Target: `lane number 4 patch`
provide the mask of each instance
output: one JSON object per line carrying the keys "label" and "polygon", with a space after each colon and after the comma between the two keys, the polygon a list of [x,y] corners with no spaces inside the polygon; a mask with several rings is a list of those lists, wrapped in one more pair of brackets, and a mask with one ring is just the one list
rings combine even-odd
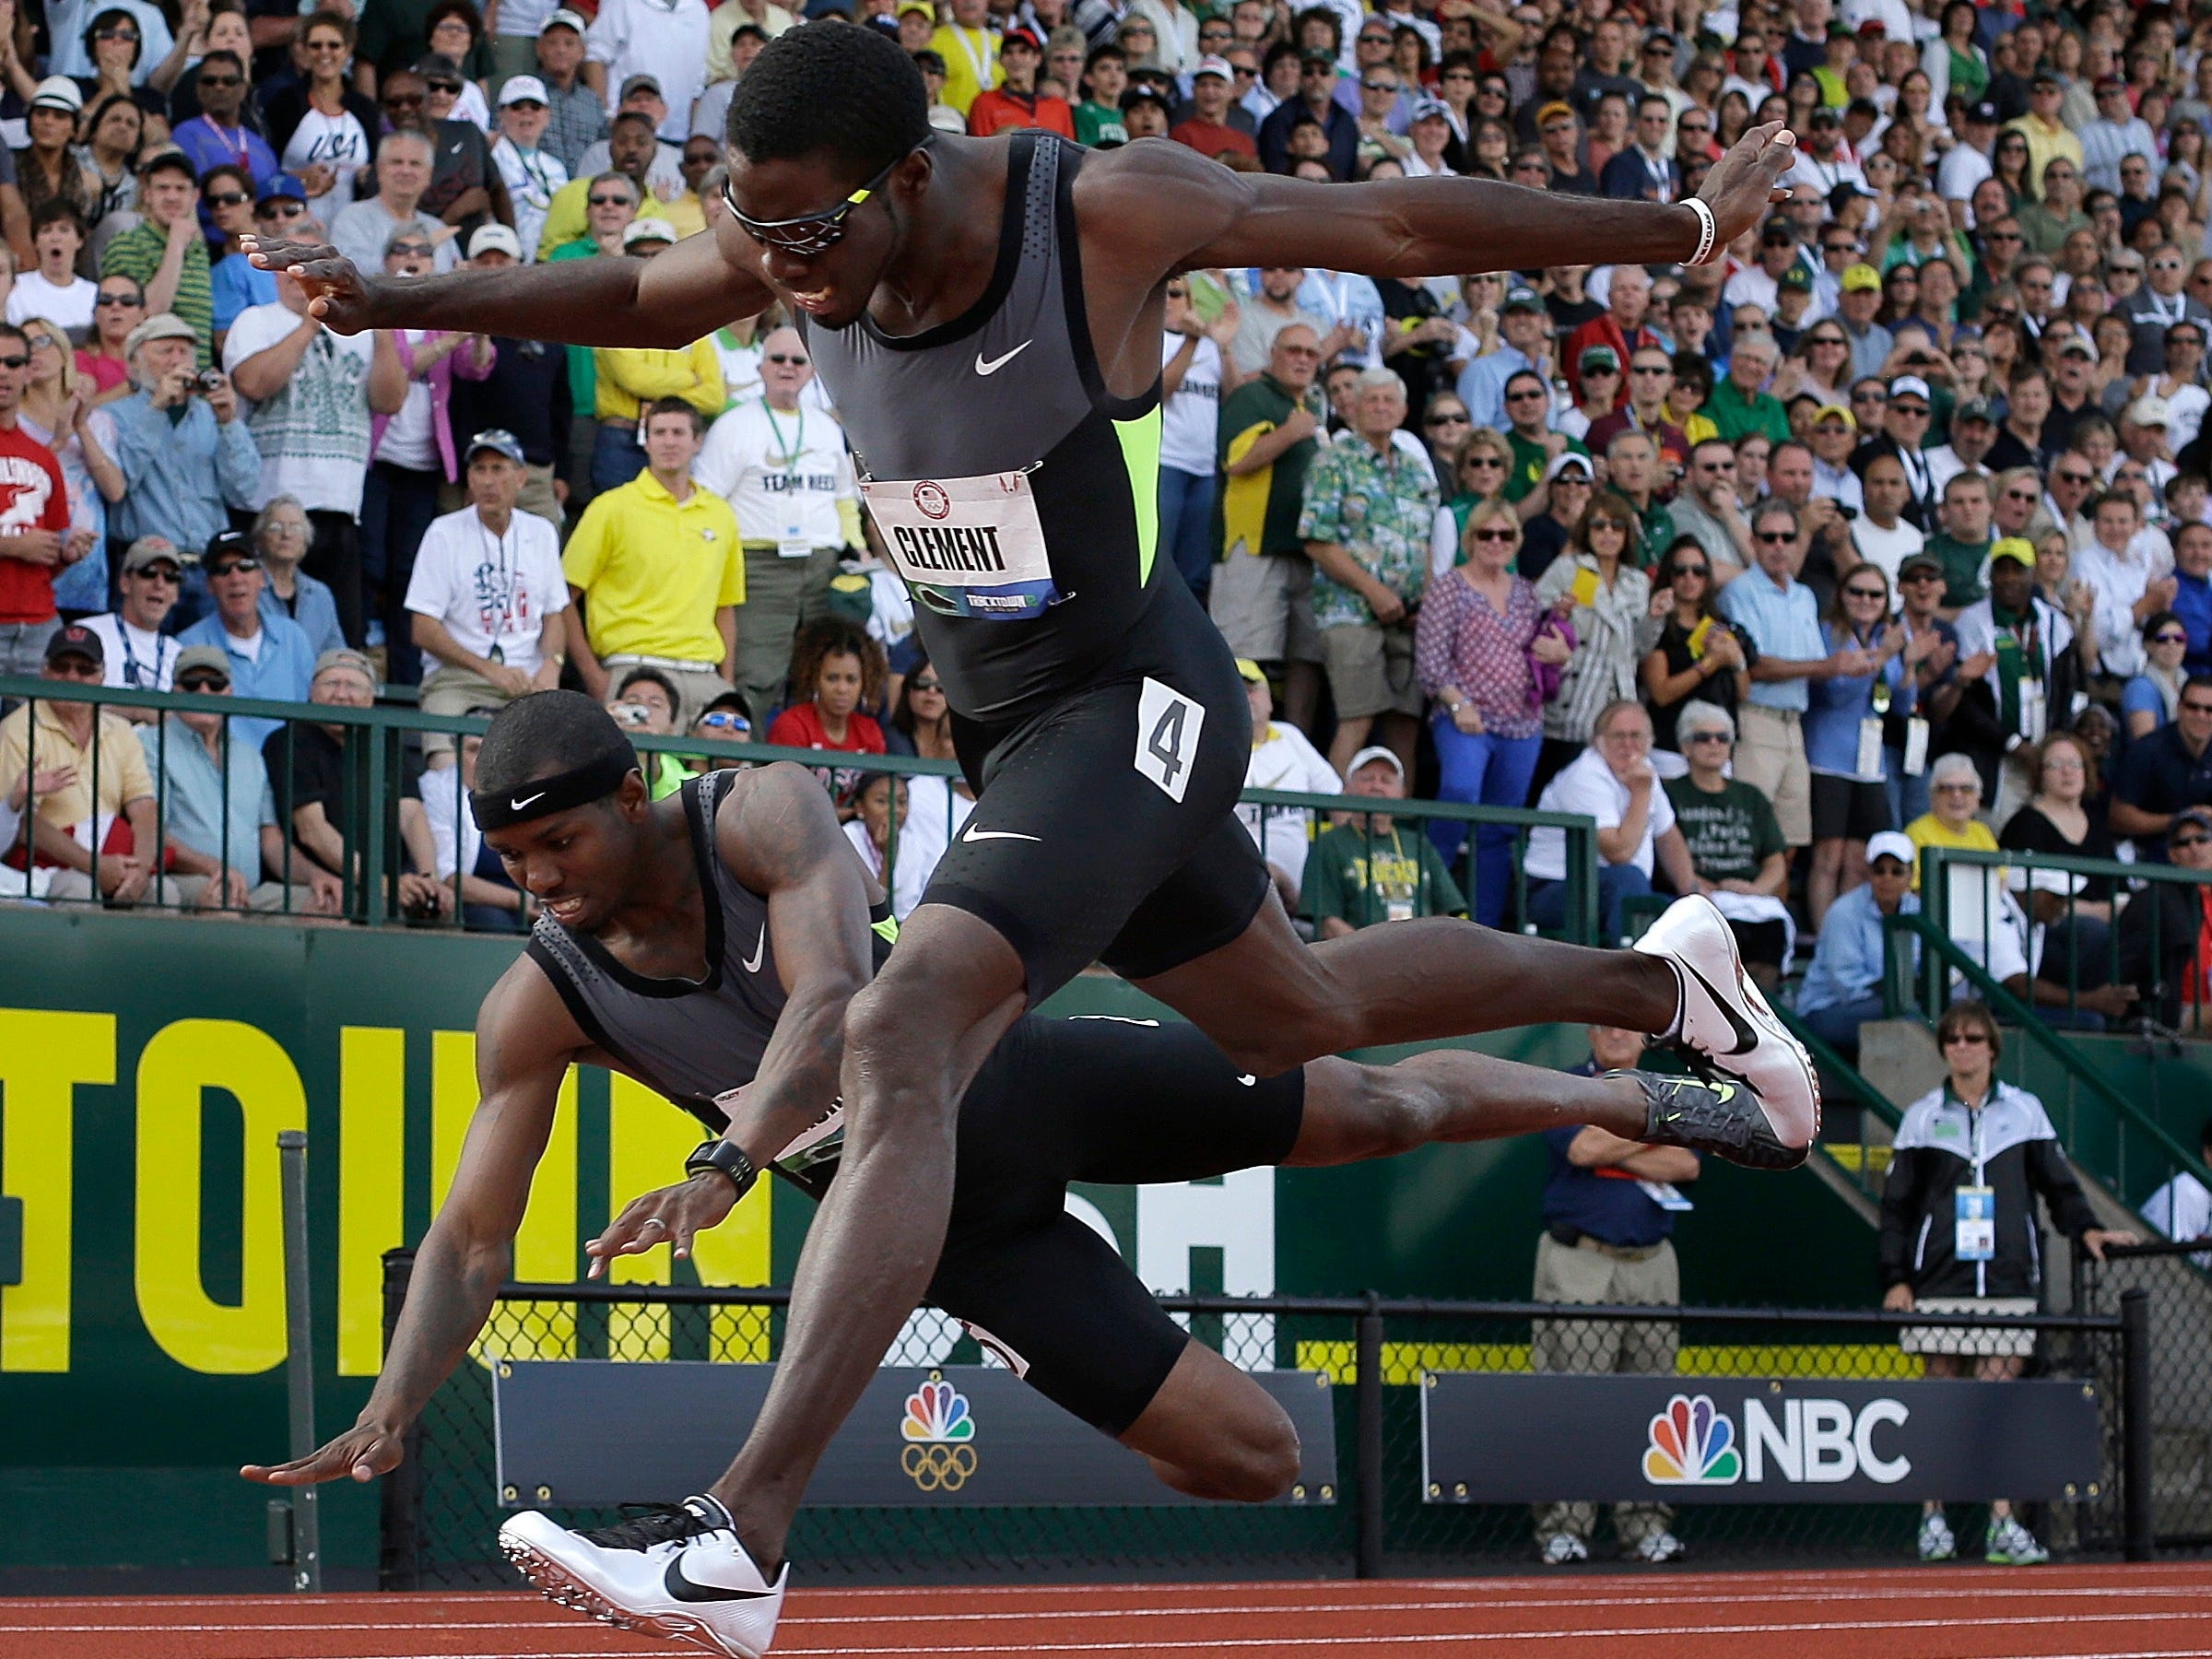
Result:
{"label": "lane number 4 patch", "polygon": [[1177,803],[1182,803],[1198,746],[1206,712],[1203,706],[1149,677],[1141,683],[1135,768]]}

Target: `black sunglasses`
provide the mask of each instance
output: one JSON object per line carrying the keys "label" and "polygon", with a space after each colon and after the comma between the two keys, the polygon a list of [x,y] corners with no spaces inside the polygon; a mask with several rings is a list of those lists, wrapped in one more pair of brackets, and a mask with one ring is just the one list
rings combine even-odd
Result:
{"label": "black sunglasses", "polygon": [[764,361],[768,363],[789,366],[806,366],[810,361],[809,358],[802,354],[770,353],[764,356]]}
{"label": "black sunglasses", "polygon": [[110,308],[136,307],[143,304],[143,297],[116,294],[101,294],[95,300],[95,308]]}
{"label": "black sunglasses", "polygon": [[759,220],[747,216],[738,206],[732,193],[730,180],[724,179],[721,193],[724,205],[743,229],[762,245],[804,257],[823,253],[844,237],[847,216],[883,186],[911,150],[899,157],[827,212],[777,220]]}
{"label": "black sunglasses", "polygon": [[253,198],[245,193],[237,191],[206,194],[203,198],[206,205],[212,207],[229,207],[249,204]]}
{"label": "black sunglasses", "polygon": [[212,579],[241,571],[259,571],[263,563],[257,556],[243,556],[229,559],[219,563],[211,563],[206,567],[208,574]]}
{"label": "black sunglasses", "polygon": [[207,693],[227,690],[230,683],[228,677],[211,674],[196,674],[177,679],[176,684],[178,690],[192,693]]}
{"label": "black sunglasses", "polygon": [[208,88],[225,88],[240,86],[243,84],[241,76],[232,75],[216,74],[198,76],[198,85]]}

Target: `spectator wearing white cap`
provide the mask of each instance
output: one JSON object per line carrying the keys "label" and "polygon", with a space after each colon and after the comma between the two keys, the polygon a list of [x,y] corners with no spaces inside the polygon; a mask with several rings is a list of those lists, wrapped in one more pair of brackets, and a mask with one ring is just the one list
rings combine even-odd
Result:
{"label": "spectator wearing white cap", "polygon": [[500,135],[492,147],[492,160],[505,184],[515,214],[514,230],[519,240],[524,263],[536,260],[539,242],[554,193],[570,182],[568,171],[559,158],[542,147],[551,118],[544,82],[535,76],[516,75],[506,80],[499,95],[498,124]]}
{"label": "spectator wearing white cap", "polygon": [[[543,146],[556,156],[573,177],[580,173],[580,157],[608,132],[608,113],[604,98],[580,75],[586,53],[584,36],[589,23],[580,13],[564,6],[553,10],[537,29],[535,47],[536,76],[546,89],[550,117]],[[502,27],[507,19],[507,8],[502,5],[500,20]]]}
{"label": "spectator wearing white cap", "polygon": [[[1886,830],[1869,837],[1866,845],[1869,881],[1838,897],[1829,911],[1797,1001],[1797,1011],[1816,1033],[1848,1058],[1856,1058],[1860,1026],[1885,1015],[1881,988],[1886,971],[1886,917],[1917,913],[1921,905],[1912,888],[1918,852],[1912,840],[1898,830]],[[1908,944],[1917,955],[1917,940]]]}
{"label": "spectator wearing white cap", "polygon": [[[414,645],[434,664],[422,684],[420,705],[428,712],[454,716],[557,686],[564,659],[568,592],[561,570],[559,534],[552,523],[516,507],[528,463],[515,435],[497,429],[476,432],[465,446],[469,507],[433,520],[422,536],[405,598]],[[425,751],[433,768],[451,763],[453,740],[444,734],[425,734]]]}
{"label": "spectator wearing white cap", "polygon": [[1201,57],[1192,73],[1190,115],[1171,128],[1169,137],[1214,159],[1231,152],[1257,159],[1256,138],[1230,124],[1228,116],[1233,94],[1234,77],[1228,61],[1217,56]]}
{"label": "spectator wearing white cap", "polygon": [[708,82],[711,20],[705,0],[604,0],[585,34],[584,79],[606,97],[610,113],[618,109],[625,85],[640,75],[652,77],[667,112],[659,125],[659,136],[679,146],[688,131],[690,109]]}
{"label": "spectator wearing white cap", "polygon": [[[514,336],[493,335],[496,357],[490,374],[481,381],[455,381],[451,416],[455,433],[471,433],[495,428],[513,432],[525,454],[525,479],[516,505],[558,524],[561,522],[568,495],[573,401],[566,349],[559,345]],[[494,223],[479,228],[468,241],[471,269],[501,269],[521,263],[521,241],[512,229]],[[451,512],[465,504],[464,490],[453,488],[441,492],[441,505]]]}
{"label": "spectator wearing white cap", "polygon": [[2119,441],[2127,457],[2141,465],[2154,500],[2162,500],[2165,488],[2176,475],[2172,437],[2174,413],[2168,400],[2154,394],[2146,394],[2134,398],[2124,409],[2118,427]]}
{"label": "spectator wearing white cap", "polygon": [[[1300,884],[1301,904],[1323,939],[1340,938],[1364,927],[1420,917],[1466,914],[1466,901],[1430,837],[1416,826],[1398,823],[1387,810],[1341,815],[1337,823],[1316,838],[1307,855]],[[1402,760],[1391,748],[1378,745],[1362,748],[1349,758],[1344,793],[1385,802],[1407,797],[1408,790]]]}

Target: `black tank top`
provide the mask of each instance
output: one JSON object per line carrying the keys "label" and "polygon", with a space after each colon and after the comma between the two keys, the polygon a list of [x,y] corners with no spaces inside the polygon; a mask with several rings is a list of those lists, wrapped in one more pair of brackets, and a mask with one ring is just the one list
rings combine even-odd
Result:
{"label": "black tank top", "polygon": [[1085,151],[1049,135],[1028,132],[1012,137],[997,264],[987,290],[962,318],[912,336],[887,336],[867,315],[843,330],[806,325],[812,356],[856,450],[866,501],[893,562],[916,596],[916,626],[955,711],[971,719],[1001,723],[1036,712],[1108,665],[1159,592],[1157,500],[1160,414],[1158,383],[1141,398],[1118,399],[1105,389],[1085,312],[1072,185]]}

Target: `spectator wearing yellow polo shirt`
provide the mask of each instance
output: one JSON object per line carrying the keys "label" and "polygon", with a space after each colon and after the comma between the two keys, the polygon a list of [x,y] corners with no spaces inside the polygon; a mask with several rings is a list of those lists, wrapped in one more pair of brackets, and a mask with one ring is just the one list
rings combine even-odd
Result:
{"label": "spectator wearing yellow polo shirt", "polygon": [[634,479],[598,495],[585,511],[563,555],[563,571],[575,603],[569,612],[569,653],[591,696],[605,700],[611,677],[632,665],[654,667],[668,678],[682,699],[677,726],[684,730],[713,698],[733,689],[725,673],[735,657],[736,607],[745,598],[744,563],[735,515],[723,499],[694,486],[689,474],[706,431],[706,418],[692,403],[670,396],[651,402],[644,414],[646,467]]}
{"label": "spectator wearing yellow polo shirt", "polygon": [[928,43],[944,60],[947,78],[938,100],[967,117],[971,104],[983,89],[998,86],[1003,78],[997,34],[985,25],[989,13],[988,0],[950,0],[951,20],[937,27]]}
{"label": "spectator wearing yellow polo shirt", "polygon": [[[641,460],[638,429],[641,408],[660,399],[679,398],[709,418],[720,413],[727,396],[722,360],[712,335],[681,349],[597,348],[593,351],[594,409],[598,427],[590,471],[594,493],[618,488],[637,476]],[[648,260],[665,251],[676,240],[674,229],[664,219],[638,218],[623,232],[623,253]]]}

